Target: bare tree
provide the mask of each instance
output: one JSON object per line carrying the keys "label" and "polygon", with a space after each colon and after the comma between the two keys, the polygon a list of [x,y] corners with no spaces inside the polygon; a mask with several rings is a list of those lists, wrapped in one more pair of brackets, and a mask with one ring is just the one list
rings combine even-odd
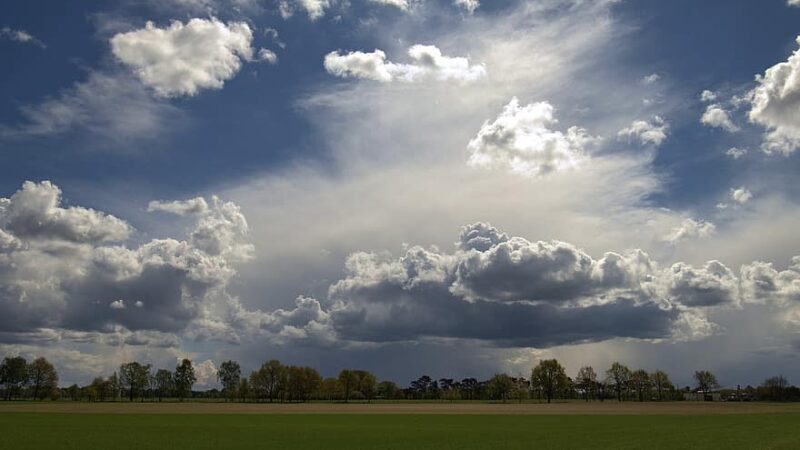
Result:
{"label": "bare tree", "polygon": [[668,376],[664,371],[660,370],[656,370],[651,376],[651,382],[657,393],[657,397],[659,401],[664,400],[664,393],[672,388],[672,384]]}
{"label": "bare tree", "polygon": [[580,368],[575,380],[578,387],[583,391],[585,399],[588,403],[590,396],[596,385],[597,379],[597,375],[594,369],[590,366],[585,366]]}
{"label": "bare tree", "polygon": [[719,385],[716,378],[714,374],[709,371],[705,370],[699,370],[694,373],[694,377],[697,383],[697,388],[702,392],[704,397],[708,394],[709,391],[715,388]]}
{"label": "bare tree", "polygon": [[37,400],[42,396],[51,394],[58,384],[58,376],[56,370],[52,364],[41,356],[28,365],[28,382],[33,389],[33,397]]}

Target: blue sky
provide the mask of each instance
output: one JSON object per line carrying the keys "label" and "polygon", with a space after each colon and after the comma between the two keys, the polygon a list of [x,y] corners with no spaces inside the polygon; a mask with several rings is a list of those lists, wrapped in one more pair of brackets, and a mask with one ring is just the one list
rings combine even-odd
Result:
{"label": "blue sky", "polygon": [[617,358],[635,367],[671,369],[674,379],[688,383],[692,363],[725,373],[723,383],[756,383],[779,372],[796,373],[800,323],[800,247],[797,173],[800,167],[800,56],[796,60],[799,8],[784,1],[650,1],[568,0],[459,2],[448,0],[177,0],[166,2],[19,2],[2,6],[0,53],[7,63],[0,78],[0,311],[0,353],[45,354],[64,367],[64,380],[82,382],[134,357],[167,366],[188,355],[210,374],[223,358],[238,358],[248,370],[271,356],[318,367],[331,374],[344,364],[367,368],[403,383],[420,373],[453,377],[529,371],[538,357],[559,356],[573,372],[585,363],[604,368]]}

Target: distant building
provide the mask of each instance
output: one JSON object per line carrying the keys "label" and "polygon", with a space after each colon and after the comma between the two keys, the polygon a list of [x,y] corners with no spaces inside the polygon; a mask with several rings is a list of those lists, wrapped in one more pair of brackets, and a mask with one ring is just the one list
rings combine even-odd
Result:
{"label": "distant building", "polygon": [[684,392],[683,397],[685,401],[708,401],[717,402],[722,401],[722,397],[721,393],[717,392],[711,392],[704,394],[703,392],[695,391],[693,392]]}

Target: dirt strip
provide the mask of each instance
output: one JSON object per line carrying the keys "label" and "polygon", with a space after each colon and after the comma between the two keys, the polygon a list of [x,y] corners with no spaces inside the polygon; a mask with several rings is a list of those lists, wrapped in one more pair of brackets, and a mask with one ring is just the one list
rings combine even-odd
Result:
{"label": "dirt strip", "polygon": [[685,402],[651,403],[626,402],[620,403],[611,401],[586,403],[576,402],[545,404],[532,403],[516,404],[494,404],[478,402],[434,403],[423,402],[393,403],[306,403],[300,404],[236,403],[188,402],[150,403],[105,402],[99,403],[77,402],[0,402],[0,413],[20,412],[41,413],[114,414],[329,414],[459,414],[486,415],[676,415],[721,414],[788,413],[800,413],[800,404],[764,403],[717,403]]}

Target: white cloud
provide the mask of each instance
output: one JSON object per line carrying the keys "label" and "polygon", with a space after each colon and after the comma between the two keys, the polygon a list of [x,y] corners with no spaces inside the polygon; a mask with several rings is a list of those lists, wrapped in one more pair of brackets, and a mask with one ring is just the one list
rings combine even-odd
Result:
{"label": "white cloud", "polygon": [[265,48],[261,48],[258,53],[258,58],[260,61],[264,61],[270,64],[277,64],[278,60],[277,54],[273,51]]}
{"label": "white cloud", "polygon": [[787,5],[792,6],[800,6],[800,0],[787,0]]}
{"label": "white cloud", "polygon": [[142,82],[153,88],[159,96],[170,97],[196,94],[203,89],[219,89],[239,71],[243,60],[252,60],[253,52],[251,46],[252,32],[246,23],[240,22],[223,23],[216,19],[202,19],[194,18],[185,23],[175,21],[165,28],[160,28],[148,21],[145,28],[115,35],[110,41],[113,54],[123,63],[131,67]]}
{"label": "white cloud", "polygon": [[408,10],[409,6],[409,0],[368,0],[372,3],[395,7],[402,10]]}
{"label": "white cloud", "polygon": [[729,115],[728,111],[718,104],[711,104],[706,109],[700,120],[701,123],[708,126],[722,128],[727,131],[732,133],[740,130],[739,127],[734,124]]}
{"label": "white cloud", "polygon": [[[214,198],[211,206],[197,216],[196,224],[186,240],[155,239],[130,249],[115,242],[127,240],[132,230],[126,222],[109,215],[86,208],[60,206],[61,191],[49,182],[35,183],[27,182],[11,198],[0,198],[0,238],[3,242],[0,258],[0,332],[28,333],[45,328],[110,333],[122,327],[128,330],[182,331],[195,320],[207,317],[215,307],[224,308],[228,297],[224,289],[236,273],[235,264],[252,258],[253,248],[248,239],[248,226],[237,206]],[[9,235],[14,239],[11,246],[5,245]]]}
{"label": "white cloud", "polygon": [[702,220],[696,220],[692,218],[686,218],[679,226],[675,228],[666,236],[665,241],[675,244],[685,240],[703,238],[713,235],[716,231],[716,227],[713,223]]}
{"label": "white cloud", "polygon": [[554,172],[576,168],[587,157],[585,147],[595,140],[581,128],[573,126],[564,133],[549,128],[557,122],[554,116],[554,107],[547,102],[539,102],[521,106],[515,96],[493,122],[486,121],[473,139],[468,143],[469,157],[468,164],[475,167],[502,169],[530,176],[539,176]]}
{"label": "white cloud", "polygon": [[284,19],[288,19],[293,15],[295,8],[303,9],[311,20],[314,21],[324,16],[327,9],[334,5],[337,2],[334,0],[281,0],[278,5],[280,14]]}
{"label": "white cloud", "polygon": [[744,187],[737,188],[731,188],[730,192],[730,196],[733,201],[741,205],[747,203],[753,196],[749,190]]}
{"label": "white cloud", "polygon": [[201,214],[208,212],[208,205],[205,199],[201,197],[194,198],[182,201],[158,201],[156,200],[149,202],[147,211],[152,212],[157,211],[170,213],[178,215]]}
{"label": "white cloud", "polygon": [[703,90],[700,96],[702,102],[712,102],[716,100],[717,96],[715,92],[708,90]]}
{"label": "white cloud", "polygon": [[480,4],[479,0],[453,0],[453,4],[458,7],[463,9],[471,14],[479,8]]}
{"label": "white cloud", "polygon": [[8,199],[0,199],[0,226],[7,232],[21,239],[55,239],[79,243],[94,243],[126,240],[133,230],[127,223],[113,216],[104,214],[91,209],[79,207],[61,208],[61,189],[47,181],[40,183],[25,182],[22,188]]}
{"label": "white cloud", "polygon": [[125,309],[126,307],[124,301],[125,300],[119,299],[114,301],[109,304],[109,307],[113,309]]}
{"label": "white cloud", "polygon": [[[749,113],[749,118],[751,122],[764,126],[767,131],[764,136],[762,150],[767,153],[792,154],[800,145],[800,50],[796,50],[786,61],[777,64],[767,69],[763,75],[756,75],[756,81],[758,86],[749,93],[752,107]],[[800,36],[796,40],[800,45]]]}
{"label": "white cloud", "polygon": [[660,116],[654,116],[651,121],[639,120],[632,122],[630,126],[619,131],[617,136],[630,140],[634,138],[638,139],[643,145],[651,144],[657,147],[660,146],[667,137],[667,133],[669,126]]}
{"label": "white cloud", "polygon": [[733,147],[726,150],[725,154],[730,157],[734,159],[738,159],[742,157],[748,153],[748,149],[744,148]]}
{"label": "white cloud", "polygon": [[394,81],[411,82],[420,81],[430,78],[440,81],[450,81],[469,82],[477,80],[486,76],[486,70],[483,64],[471,65],[468,59],[463,57],[445,57],[435,45],[418,45],[409,48],[408,55],[411,60],[411,64],[401,64],[386,61],[386,54],[381,50],[377,50],[368,53],[357,51],[342,54],[337,51],[326,54],[324,61],[324,67],[330,74],[345,78],[350,77],[367,79],[383,82],[390,82]]}
{"label": "white cloud", "polygon": [[29,33],[23,30],[16,30],[9,27],[4,27],[0,29],[0,39],[6,39],[22,43],[35,45],[41,48],[46,48],[46,45],[41,41]]}
{"label": "white cloud", "polygon": [[49,98],[38,104],[23,106],[20,110],[27,121],[15,126],[0,126],[0,135],[9,138],[19,138],[56,135],[79,129],[83,129],[97,136],[122,144],[132,138],[155,138],[177,123],[181,113],[173,106],[153,98],[142,84],[128,75],[90,71],[88,80],[76,83],[53,98]]}
{"label": "white cloud", "polygon": [[645,76],[640,80],[642,84],[649,85],[656,84],[659,80],[660,82],[661,77],[658,73],[653,73]]}

